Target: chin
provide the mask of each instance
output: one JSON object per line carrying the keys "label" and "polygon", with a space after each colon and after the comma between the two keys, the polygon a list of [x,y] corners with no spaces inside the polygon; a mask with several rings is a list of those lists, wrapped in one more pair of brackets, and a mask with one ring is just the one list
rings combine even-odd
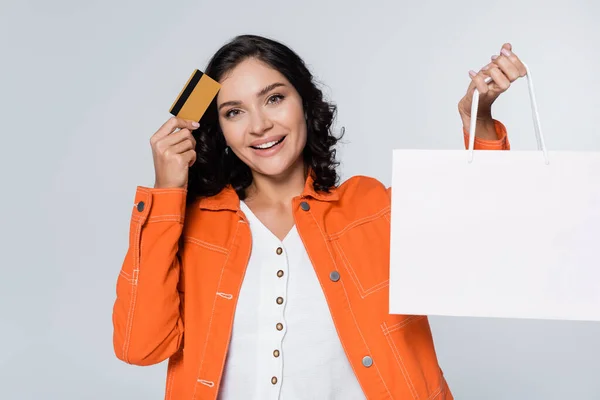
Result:
{"label": "chin", "polygon": [[298,163],[298,158],[294,159],[288,158],[283,159],[279,157],[274,157],[276,158],[260,160],[257,162],[253,163],[252,167],[251,167],[254,171],[266,176],[273,177],[283,176],[290,172],[297,167]]}

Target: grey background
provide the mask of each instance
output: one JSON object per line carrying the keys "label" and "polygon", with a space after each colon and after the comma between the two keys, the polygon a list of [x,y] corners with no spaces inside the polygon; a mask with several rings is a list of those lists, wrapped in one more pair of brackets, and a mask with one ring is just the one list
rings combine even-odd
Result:
{"label": "grey background", "polygon": [[[0,308],[0,399],[162,399],[166,366],[136,367],[119,362],[113,355],[111,315],[117,277],[127,244],[129,218],[136,185],[153,185],[153,169],[148,137],[169,117],[167,110],[194,68],[203,69],[210,55],[225,41],[240,33],[260,33],[286,42],[302,55],[324,86],[326,95],[340,105],[337,127],[346,126],[346,137],[340,151],[343,178],[356,174],[370,175],[390,184],[392,148],[462,148],[461,123],[455,106],[469,83],[468,70],[481,68],[506,40],[513,43],[514,50],[530,67],[535,79],[541,118],[548,149],[600,150],[596,118],[600,107],[598,1],[551,2],[543,1],[371,1],[352,4],[342,0],[289,2],[247,1],[212,2],[86,1],[2,1],[0,5],[0,112],[2,116],[0,169],[2,190]],[[441,363],[457,399],[600,399],[600,323],[434,317],[430,318]],[[535,149],[535,142],[525,80],[520,80],[497,103],[494,114],[507,125],[513,149]]]}

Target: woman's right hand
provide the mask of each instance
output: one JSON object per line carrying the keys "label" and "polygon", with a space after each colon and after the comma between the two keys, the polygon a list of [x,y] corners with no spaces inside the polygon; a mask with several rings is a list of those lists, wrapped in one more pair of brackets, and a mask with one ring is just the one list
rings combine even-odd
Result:
{"label": "woman's right hand", "polygon": [[152,136],[150,140],[153,156],[155,172],[155,188],[187,188],[189,168],[193,165],[196,160],[196,141],[191,132],[200,126],[197,122],[182,119],[176,117],[172,117]]}

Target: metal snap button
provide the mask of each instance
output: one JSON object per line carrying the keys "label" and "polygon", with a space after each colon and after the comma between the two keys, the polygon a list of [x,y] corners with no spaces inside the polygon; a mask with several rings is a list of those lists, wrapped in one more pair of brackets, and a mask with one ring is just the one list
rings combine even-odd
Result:
{"label": "metal snap button", "polygon": [[340,275],[338,271],[332,271],[330,274],[330,280],[334,282],[336,282],[340,279]]}

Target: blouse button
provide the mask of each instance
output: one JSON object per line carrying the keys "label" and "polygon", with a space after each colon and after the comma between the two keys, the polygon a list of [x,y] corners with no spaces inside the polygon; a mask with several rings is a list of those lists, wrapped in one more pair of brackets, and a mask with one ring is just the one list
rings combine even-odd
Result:
{"label": "blouse button", "polygon": [[282,304],[284,299],[282,297],[278,297],[276,300],[277,304],[281,305]]}
{"label": "blouse button", "polygon": [[277,323],[276,328],[279,332],[280,331],[283,329],[283,325],[281,323]]}
{"label": "blouse button", "polygon": [[272,377],[271,379],[271,383],[274,385],[277,384],[277,377]]}
{"label": "blouse button", "polygon": [[277,255],[281,255],[283,251],[284,250],[280,247],[279,246],[276,250]]}
{"label": "blouse button", "polygon": [[276,358],[280,356],[280,354],[279,350],[274,350],[273,354],[274,358],[275,356]]}
{"label": "blouse button", "polygon": [[281,278],[282,276],[283,278],[284,272],[281,270],[280,270],[277,272],[277,276]]}

